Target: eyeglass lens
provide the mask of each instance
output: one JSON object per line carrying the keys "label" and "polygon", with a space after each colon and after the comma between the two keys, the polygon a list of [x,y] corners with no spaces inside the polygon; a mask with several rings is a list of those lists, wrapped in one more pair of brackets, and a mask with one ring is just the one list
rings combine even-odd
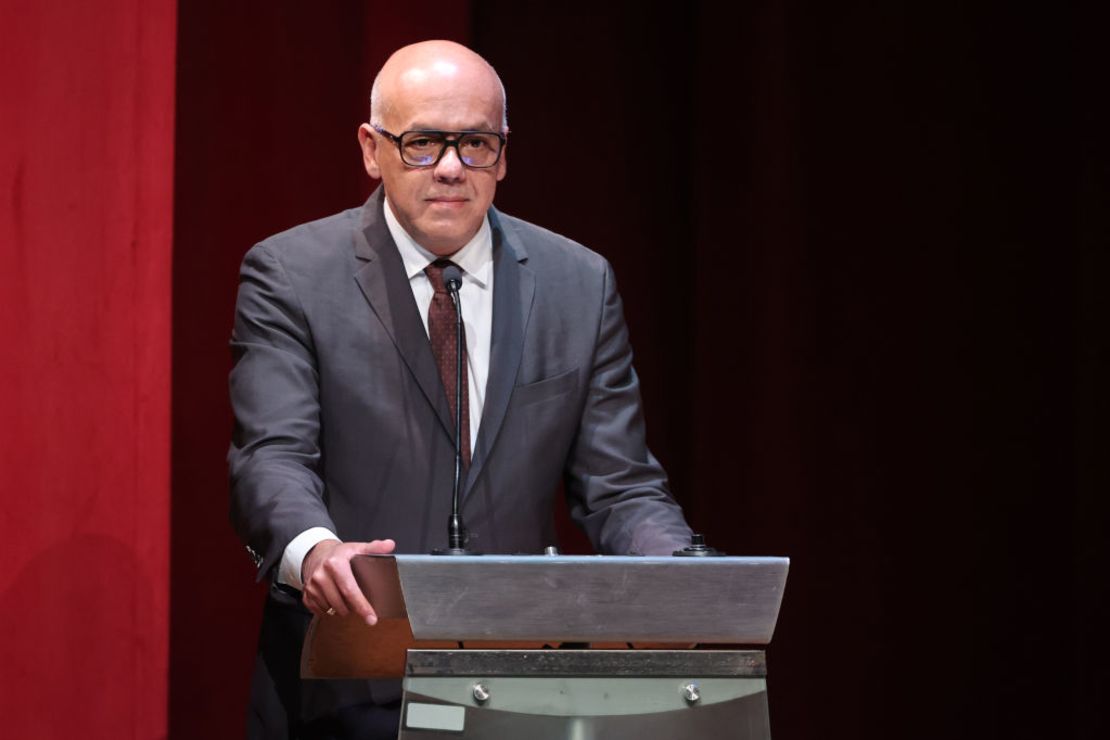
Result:
{"label": "eyeglass lens", "polygon": [[427,166],[437,162],[447,145],[455,146],[460,158],[465,165],[473,167],[489,167],[496,163],[500,154],[501,142],[497,136],[492,134],[474,133],[462,134],[451,140],[444,134],[425,132],[407,132],[401,136],[401,150],[403,160],[410,165],[419,166]]}

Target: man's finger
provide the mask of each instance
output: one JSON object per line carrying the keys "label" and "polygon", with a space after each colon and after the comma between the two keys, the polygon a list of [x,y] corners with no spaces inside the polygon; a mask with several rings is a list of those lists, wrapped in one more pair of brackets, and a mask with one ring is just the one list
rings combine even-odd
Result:
{"label": "man's finger", "polygon": [[342,604],[333,601],[333,592],[329,589],[327,601],[342,614],[353,612],[372,625],[376,623],[377,616],[371,605],[362,593],[354,578],[350,563],[350,559],[368,550],[381,550],[384,546],[379,543],[346,543],[336,548],[331,552],[320,570],[328,579],[329,586],[334,590],[334,598],[341,600]]}
{"label": "man's finger", "polygon": [[342,616],[346,616],[349,612],[348,607],[337,584],[333,581],[329,579],[321,579],[318,584],[320,594],[317,598],[317,602],[320,604],[322,613],[326,614],[329,608],[334,609],[336,613]]}
{"label": "man's finger", "polygon": [[339,593],[339,597],[343,599],[345,608],[357,614],[369,624],[373,626],[377,621],[377,615],[369,602],[365,597],[354,578],[348,561],[344,570],[335,574],[334,585]]}
{"label": "man's finger", "polygon": [[370,542],[358,543],[350,543],[357,547],[357,554],[363,555],[386,554],[393,552],[395,548],[395,542],[391,539],[375,540]]}

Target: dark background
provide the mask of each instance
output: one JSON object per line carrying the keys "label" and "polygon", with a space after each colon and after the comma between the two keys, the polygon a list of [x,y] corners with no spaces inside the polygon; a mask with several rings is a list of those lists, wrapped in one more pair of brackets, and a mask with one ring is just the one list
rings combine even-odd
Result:
{"label": "dark background", "polygon": [[695,527],[729,553],[791,556],[791,575],[768,666],[775,738],[1106,738],[1107,510],[1107,204],[1105,76],[1099,19],[1089,11],[984,3],[752,2],[726,10],[699,4],[458,2],[425,11],[380,3],[180,3],[175,186],[172,595],[170,737],[239,737],[262,593],[226,521],[227,347],[239,259],[253,242],[286,227],[360,203],[369,190],[355,141],[373,74],[393,48],[423,38],[448,37],[470,44],[499,70],[509,91],[509,174],[498,193],[497,206],[581,241],[611,259],[619,275],[645,396],[651,441]]}

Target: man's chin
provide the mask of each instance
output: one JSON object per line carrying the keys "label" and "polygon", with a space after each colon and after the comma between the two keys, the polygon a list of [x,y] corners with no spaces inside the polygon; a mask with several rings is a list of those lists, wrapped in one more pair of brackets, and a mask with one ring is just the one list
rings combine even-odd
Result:
{"label": "man's chin", "polygon": [[466,245],[478,230],[480,224],[469,228],[463,228],[455,224],[450,224],[421,230],[422,234],[419,243],[427,249],[440,256],[446,256],[453,254]]}
{"label": "man's chin", "polygon": [[419,242],[421,246],[441,257],[447,257],[459,251],[469,240],[456,237],[443,237],[429,236]]}

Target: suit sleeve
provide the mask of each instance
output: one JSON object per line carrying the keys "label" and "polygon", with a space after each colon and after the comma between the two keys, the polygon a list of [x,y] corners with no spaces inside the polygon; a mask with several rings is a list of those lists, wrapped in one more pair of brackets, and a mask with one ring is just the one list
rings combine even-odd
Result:
{"label": "suit sleeve", "polygon": [[248,252],[242,265],[231,346],[234,364],[230,377],[230,395],[235,421],[229,456],[232,524],[259,566],[259,579],[271,573],[280,560],[286,546],[297,534],[316,526],[336,531],[323,500],[323,483],[321,479],[319,382],[316,359],[310,326],[288,275],[279,260],[261,243]]}
{"label": "suit sleeve", "polygon": [[670,494],[665,472],[647,447],[638,379],[632,364],[632,351],[612,268],[606,262],[602,305],[595,353],[581,421],[566,468],[566,488],[571,516],[586,532],[597,551],[607,554],[669,555],[689,543],[691,533],[680,508]]}

